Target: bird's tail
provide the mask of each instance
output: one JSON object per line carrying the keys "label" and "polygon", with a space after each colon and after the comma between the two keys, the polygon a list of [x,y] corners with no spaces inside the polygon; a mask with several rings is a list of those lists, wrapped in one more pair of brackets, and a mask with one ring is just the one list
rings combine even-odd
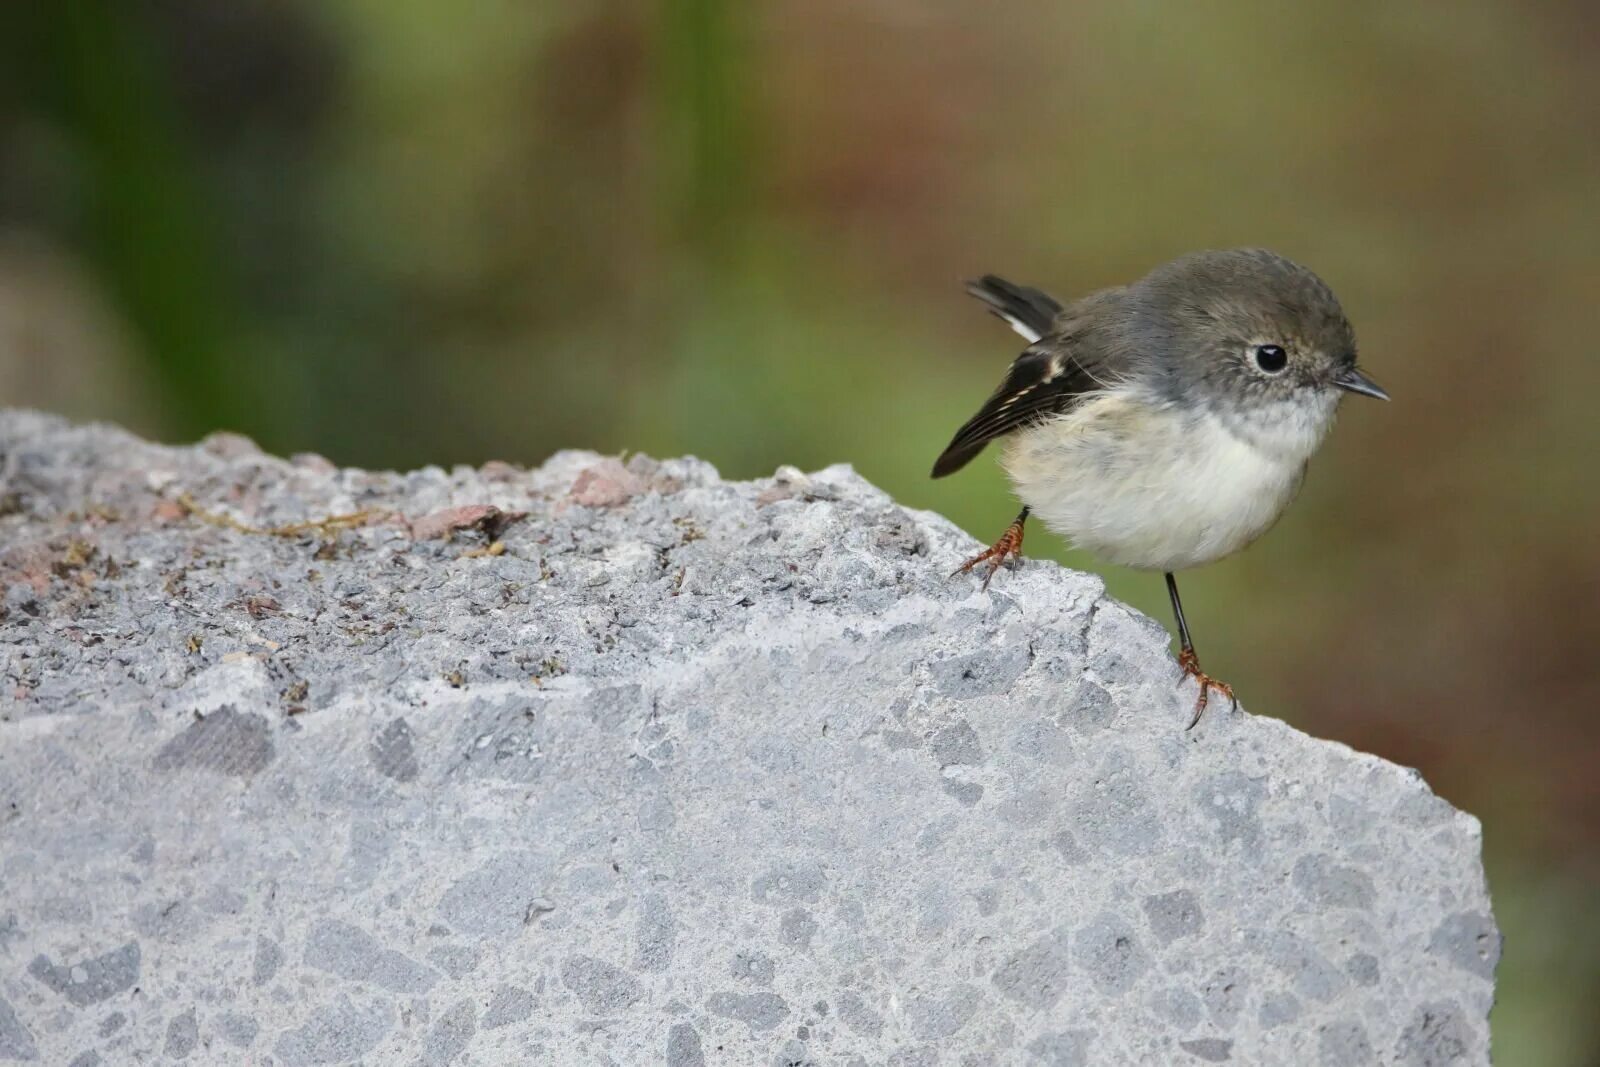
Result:
{"label": "bird's tail", "polygon": [[1063,309],[1060,303],[1041,290],[1017,285],[989,273],[978,279],[967,283],[966,288],[969,293],[985,303],[991,312],[1005,321],[1031,344],[1047,334],[1055,318]]}

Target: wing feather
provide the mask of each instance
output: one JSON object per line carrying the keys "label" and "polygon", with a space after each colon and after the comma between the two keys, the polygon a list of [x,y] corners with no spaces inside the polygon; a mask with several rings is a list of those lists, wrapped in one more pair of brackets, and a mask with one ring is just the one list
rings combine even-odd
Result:
{"label": "wing feather", "polygon": [[1103,388],[1085,362],[1073,356],[1068,338],[1060,338],[1028,348],[1014,361],[1004,381],[983,406],[958,431],[934,465],[932,476],[938,478],[959,470],[993,440],[1029,424],[1070,409],[1080,398]]}
{"label": "wing feather", "polygon": [[1103,324],[1115,317],[1126,290],[1118,288],[1098,291],[1065,308],[1044,293],[990,275],[969,284],[969,291],[1026,336],[1037,335],[1011,366],[1004,380],[977,413],[960,428],[933,467],[932,477],[942,477],[962,468],[991,441],[1056,414],[1066,412],[1087,396],[1108,389],[1118,377],[1114,368],[1130,355],[1110,345]]}

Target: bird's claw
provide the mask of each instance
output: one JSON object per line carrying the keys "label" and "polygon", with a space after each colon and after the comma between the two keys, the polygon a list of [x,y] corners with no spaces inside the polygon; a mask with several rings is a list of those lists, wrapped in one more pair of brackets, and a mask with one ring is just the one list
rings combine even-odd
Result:
{"label": "bird's claw", "polygon": [[1023,539],[1023,527],[1020,521],[1012,524],[995,544],[983,552],[968,560],[961,566],[951,573],[951,578],[970,571],[979,564],[992,560],[986,572],[981,588],[986,591],[994,575],[1009,559],[1020,559],[1020,551]]}
{"label": "bird's claw", "polygon": [[1179,653],[1178,662],[1183,671],[1184,678],[1194,677],[1199,685],[1199,689],[1193,716],[1185,730],[1192,730],[1199,722],[1207,706],[1210,690],[1215,689],[1229,698],[1232,710],[1237,709],[1238,701],[1231,686],[1207,675],[1201,670],[1197,656],[1192,649],[1185,648]]}

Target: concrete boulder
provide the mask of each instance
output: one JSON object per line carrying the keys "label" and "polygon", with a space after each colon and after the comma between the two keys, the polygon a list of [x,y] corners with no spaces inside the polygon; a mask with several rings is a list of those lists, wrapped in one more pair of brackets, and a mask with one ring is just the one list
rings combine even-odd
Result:
{"label": "concrete boulder", "polygon": [[1099,579],[1035,560],[997,578],[989,592],[946,575],[976,545],[939,515],[904,509],[845,467],[727,483],[706,463],[561,453],[534,471],[503,465],[394,474],[339,469],[313,455],[280,461],[229,435],[186,448],[158,447],[111,428],[10,411],[0,426],[0,1061],[64,1063],[789,1064],[1486,1064],[1498,940],[1481,868],[1479,823],[1433,795],[1417,773],[1223,705],[1186,733],[1194,689],[1181,687],[1164,628],[1106,597]]}

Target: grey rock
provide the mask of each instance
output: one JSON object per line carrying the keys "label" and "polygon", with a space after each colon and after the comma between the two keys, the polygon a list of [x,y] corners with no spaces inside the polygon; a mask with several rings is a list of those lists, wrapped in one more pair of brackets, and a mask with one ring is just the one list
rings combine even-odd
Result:
{"label": "grey rock", "polygon": [[1372,879],[1367,873],[1351,866],[1337,864],[1325,853],[1303,856],[1294,866],[1293,883],[1313,902],[1323,906],[1363,909],[1370,909],[1377,897]]}
{"label": "grey rock", "polygon": [[194,1008],[190,1008],[172,1019],[167,1028],[163,1052],[170,1059],[182,1059],[187,1057],[194,1049],[199,1037],[197,1016]]}
{"label": "grey rock", "polygon": [[1500,956],[1501,938],[1491,918],[1481,911],[1451,915],[1434,931],[1429,943],[1429,951],[1450,960],[1455,965],[1487,979],[1492,979]]}
{"label": "grey rock", "polygon": [[883,1017],[867,1005],[861,996],[853,991],[847,991],[838,998],[838,1013],[840,1018],[850,1030],[859,1036],[875,1039],[882,1033],[884,1025]]}
{"label": "grey rock", "polygon": [[587,1011],[594,1014],[605,1014],[629,1008],[643,997],[643,986],[635,976],[611,964],[593,957],[580,955],[568,958],[561,966],[562,981],[569,990],[574,993]]}
{"label": "grey rock", "polygon": [[941,992],[919,992],[910,999],[906,1012],[911,1031],[920,1040],[943,1041],[954,1036],[972,1019],[981,1006],[982,995],[978,988],[969,984],[961,984]]}
{"label": "grey rock", "polygon": [[942,767],[954,765],[976,765],[982,763],[982,748],[977,733],[967,721],[963,719],[940,730],[931,740],[930,748]]}
{"label": "grey rock", "polygon": [[142,953],[138,942],[130,942],[107,953],[68,964],[58,965],[42,954],[35,957],[27,968],[29,974],[79,1008],[105,1001],[130,988],[139,980]]}
{"label": "grey rock", "polygon": [[1072,1064],[1146,1062],[1485,1064],[1499,940],[1482,875],[1479,827],[1406,770],[1225,706],[1186,732],[1193,689],[1179,687],[1166,630],[1106,597],[1100,580],[1032,559],[997,576],[989,592],[947,573],[976,546],[942,517],[900,507],[845,467],[729,483],[703,462],[559,453],[541,467],[370,472],[273,459],[233,436],[175,449],[29,412],[0,412],[0,453],[16,459],[0,530],[0,964],[0,1061],[257,1057],[279,1063],[642,1063]]}
{"label": "grey rock", "polygon": [[1180,1041],[1178,1047],[1199,1060],[1213,1063],[1226,1062],[1231,1059],[1232,1041],[1216,1038]]}
{"label": "grey rock", "polygon": [[20,1020],[12,1006],[4,997],[0,997],[0,1058],[21,1061],[30,1061],[38,1059],[38,1050],[33,1036]]}
{"label": "grey rock", "polygon": [[311,1067],[315,1065],[342,1063],[358,1059],[372,1052],[395,1026],[396,1012],[392,1005],[381,1001],[355,1001],[342,995],[332,1003],[313,1006],[306,1014],[306,1021],[281,1035],[274,1046],[275,1055],[290,1067]]}
{"label": "grey rock", "polygon": [[307,942],[304,960],[306,966],[326,971],[346,979],[371,983],[396,993],[421,994],[433,987],[438,975],[399,952],[382,947],[371,934],[352,924],[337,920],[321,919],[313,923]]}
{"label": "grey rock", "polygon": [[1154,1012],[1172,1024],[1180,1032],[1192,1030],[1200,1021],[1203,1009],[1199,998],[1187,989],[1178,987],[1172,987],[1155,991],[1150,995],[1148,1003]]}
{"label": "grey rock", "polygon": [[1381,975],[1378,959],[1369,953],[1358,953],[1351,956],[1346,962],[1344,968],[1347,975],[1359,985],[1370,988],[1378,985]]}
{"label": "grey rock", "polygon": [[1375,1062],[1374,1052],[1363,1026],[1355,1019],[1339,1019],[1324,1025],[1318,1032],[1318,1046],[1319,1062],[1325,1067],[1357,1067]]}
{"label": "grey rock", "polygon": [[271,762],[274,752],[269,723],[264,716],[252,713],[241,713],[231,706],[224,706],[195,721],[161,747],[151,764],[158,771],[207,770],[226,775],[245,776],[259,772]]}
{"label": "grey rock", "polygon": [[452,979],[462,979],[475,970],[480,960],[481,952],[475,945],[440,945],[428,951],[428,960]]}
{"label": "grey rock", "polygon": [[1258,1017],[1261,1026],[1268,1029],[1293,1022],[1299,1018],[1301,1011],[1299,999],[1291,993],[1285,992],[1274,992],[1263,997]]}
{"label": "grey rock", "polygon": [[722,991],[713,994],[707,1001],[707,1008],[718,1016],[745,1022],[753,1033],[770,1030],[790,1015],[789,1008],[781,997],[769,992],[753,993],[744,993],[733,991]]}
{"label": "grey rock", "polygon": [[1104,995],[1121,994],[1133,989],[1141,977],[1151,968],[1151,959],[1141,946],[1133,927],[1126,919],[1112,912],[1105,912],[1076,934],[1074,945],[1074,963],[1088,972],[1097,989]]}
{"label": "grey rock", "polygon": [[774,962],[769,956],[756,952],[740,953],[735,959],[732,970],[732,976],[757,985],[770,986],[775,976],[776,970]]}
{"label": "grey rock", "polygon": [[275,976],[283,961],[282,949],[277,943],[263,936],[257,936],[252,967],[252,984],[259,986],[271,981]]}
{"label": "grey rock", "polygon": [[409,782],[415,780],[420,772],[414,751],[412,733],[404,718],[395,718],[385,725],[374,737],[370,747],[370,756],[373,767],[380,773],[399,782]]}
{"label": "grey rock", "polygon": [[1396,1062],[1411,1067],[1437,1067],[1469,1061],[1473,1049],[1483,1042],[1483,1037],[1464,1019],[1458,1006],[1452,1002],[1429,1002],[1417,1009],[1412,1021],[1402,1033],[1396,1048]]}
{"label": "grey rock", "polygon": [[666,1049],[666,1059],[667,1067],[705,1067],[706,1062],[700,1037],[695,1028],[687,1023],[673,1024],[669,1032]]}
{"label": "grey rock", "polygon": [[251,1016],[236,1012],[225,1012],[216,1017],[215,1024],[219,1036],[229,1044],[239,1048],[247,1048],[253,1044],[260,1030],[258,1022]]}
{"label": "grey rock", "polygon": [[467,1047],[474,1037],[477,1027],[476,1005],[470,1000],[462,1000],[446,1011],[432,1026],[424,1043],[424,1056],[427,1063],[436,1067],[442,1067],[454,1061]]}
{"label": "grey rock", "polygon": [[483,1025],[484,1029],[496,1029],[521,1022],[531,1015],[537,1002],[534,997],[528,990],[516,987],[507,986],[496,989],[493,993],[484,1016]]}
{"label": "grey rock", "polygon": [[642,901],[636,937],[637,941],[635,957],[636,966],[641,970],[649,972],[665,972],[672,963],[676,940],[676,926],[670,903],[665,895],[653,892]]}
{"label": "grey rock", "polygon": [[1029,1062],[1045,1067],[1089,1067],[1089,1049],[1093,1036],[1091,1031],[1078,1030],[1043,1034],[1036,1038],[1027,1046],[1031,1056]]}
{"label": "grey rock", "polygon": [[473,867],[460,874],[439,900],[437,912],[439,918],[461,934],[494,940],[510,937],[526,924],[531,914],[548,909],[533,906],[539,898],[535,890],[541,874],[541,864],[533,853],[518,851],[496,856],[480,866]]}
{"label": "grey rock", "polygon": [[1037,1011],[1053,1007],[1066,991],[1069,956],[1069,937],[1063,929],[1040,938],[1011,955],[993,972],[992,981],[1000,992],[1025,1008]]}
{"label": "grey rock", "polygon": [[1203,913],[1193,893],[1188,890],[1177,890],[1170,892],[1146,897],[1142,903],[1145,914],[1153,934],[1164,945],[1169,944],[1176,939],[1197,934],[1203,929],[1204,923]]}

